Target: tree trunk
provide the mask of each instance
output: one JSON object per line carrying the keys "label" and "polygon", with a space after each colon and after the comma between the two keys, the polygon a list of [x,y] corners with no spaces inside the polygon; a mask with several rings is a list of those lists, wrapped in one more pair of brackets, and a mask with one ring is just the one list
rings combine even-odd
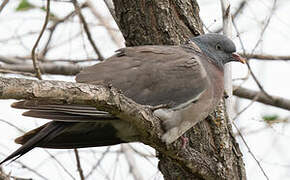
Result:
{"label": "tree trunk", "polygon": [[[199,123],[184,135],[189,138],[189,143],[186,149],[174,155],[180,159],[184,158],[183,161],[178,161],[167,154],[158,153],[159,163],[158,168],[163,174],[165,179],[179,180],[190,179],[246,179],[245,171],[241,152],[232,132],[232,127],[225,113],[224,104],[222,101],[215,111],[205,120]],[[196,0],[114,0],[116,22],[120,28],[126,41],[126,46],[132,46],[154,44],[179,44],[183,43],[189,38],[203,33],[202,24],[199,15],[199,8]],[[171,153],[179,152],[181,146],[175,146]]]}

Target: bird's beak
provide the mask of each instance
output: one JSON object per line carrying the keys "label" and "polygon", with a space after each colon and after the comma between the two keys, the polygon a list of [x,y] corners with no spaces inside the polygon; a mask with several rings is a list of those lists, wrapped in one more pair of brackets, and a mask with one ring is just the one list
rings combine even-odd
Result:
{"label": "bird's beak", "polygon": [[236,53],[232,53],[232,58],[236,61],[238,61],[244,64],[246,63],[246,59],[242,57],[238,54]]}

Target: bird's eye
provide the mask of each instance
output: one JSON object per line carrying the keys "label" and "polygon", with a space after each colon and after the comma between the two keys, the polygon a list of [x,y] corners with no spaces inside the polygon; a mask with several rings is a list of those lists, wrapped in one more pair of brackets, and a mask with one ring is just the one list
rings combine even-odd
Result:
{"label": "bird's eye", "polygon": [[216,46],[216,50],[222,50],[222,48],[220,44],[217,44]]}

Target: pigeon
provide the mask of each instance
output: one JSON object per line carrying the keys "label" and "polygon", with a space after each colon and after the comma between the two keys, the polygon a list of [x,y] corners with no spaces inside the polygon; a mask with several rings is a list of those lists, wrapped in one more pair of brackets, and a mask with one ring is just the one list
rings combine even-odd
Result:
{"label": "pigeon", "polygon": [[[212,33],[190,38],[185,44],[177,46],[155,45],[128,47],[117,50],[115,55],[102,62],[96,64],[85,69],[76,76],[76,82],[83,83],[109,85],[121,90],[123,94],[138,103],[144,105],[156,106],[165,104],[169,107],[161,107],[153,112],[160,120],[164,129],[164,133],[161,138],[166,144],[170,144],[175,141],[196,124],[204,119],[213,111],[220,101],[224,94],[223,73],[225,64],[232,61],[238,61],[244,63],[244,59],[236,53],[236,48],[234,43],[226,36]],[[131,124],[126,121],[115,117],[107,112],[98,110],[94,107],[90,106],[70,104],[64,104],[62,105],[49,103],[43,100],[24,100],[12,104],[12,108],[27,109],[22,115],[27,116],[52,120],[51,121],[18,137],[15,142],[23,145],[0,163],[1,164],[9,160],[14,160],[36,147],[62,149],[92,147],[105,146],[138,141],[140,136]]]}

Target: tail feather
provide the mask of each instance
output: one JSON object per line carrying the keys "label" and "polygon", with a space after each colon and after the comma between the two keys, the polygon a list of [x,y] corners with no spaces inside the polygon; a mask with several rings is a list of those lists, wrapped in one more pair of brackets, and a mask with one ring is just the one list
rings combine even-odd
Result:
{"label": "tail feather", "polygon": [[[36,133],[30,133],[33,134],[37,134],[33,136],[27,141],[27,142],[2,161],[1,160],[0,165],[10,160],[14,161],[26,153],[34,148],[34,147],[45,144],[58,135],[68,126],[66,125],[70,125],[72,123],[54,122],[50,122],[34,130],[38,130],[40,132]],[[21,142],[21,139],[16,139],[16,142]]]}
{"label": "tail feather", "polygon": [[44,125],[30,131],[15,140],[15,142],[23,145],[15,151],[1,162],[0,165],[10,160],[15,160],[34,148],[35,147],[65,149],[91,147],[105,146],[118,144],[126,142],[132,142],[138,140],[139,134],[131,124],[120,120],[106,112],[97,110],[93,107],[88,106],[66,105],[60,105],[50,104],[46,101],[36,101],[31,100],[27,101],[21,101],[12,104],[12,107],[22,109],[29,109],[23,115],[31,117],[50,119],[52,121]]}

